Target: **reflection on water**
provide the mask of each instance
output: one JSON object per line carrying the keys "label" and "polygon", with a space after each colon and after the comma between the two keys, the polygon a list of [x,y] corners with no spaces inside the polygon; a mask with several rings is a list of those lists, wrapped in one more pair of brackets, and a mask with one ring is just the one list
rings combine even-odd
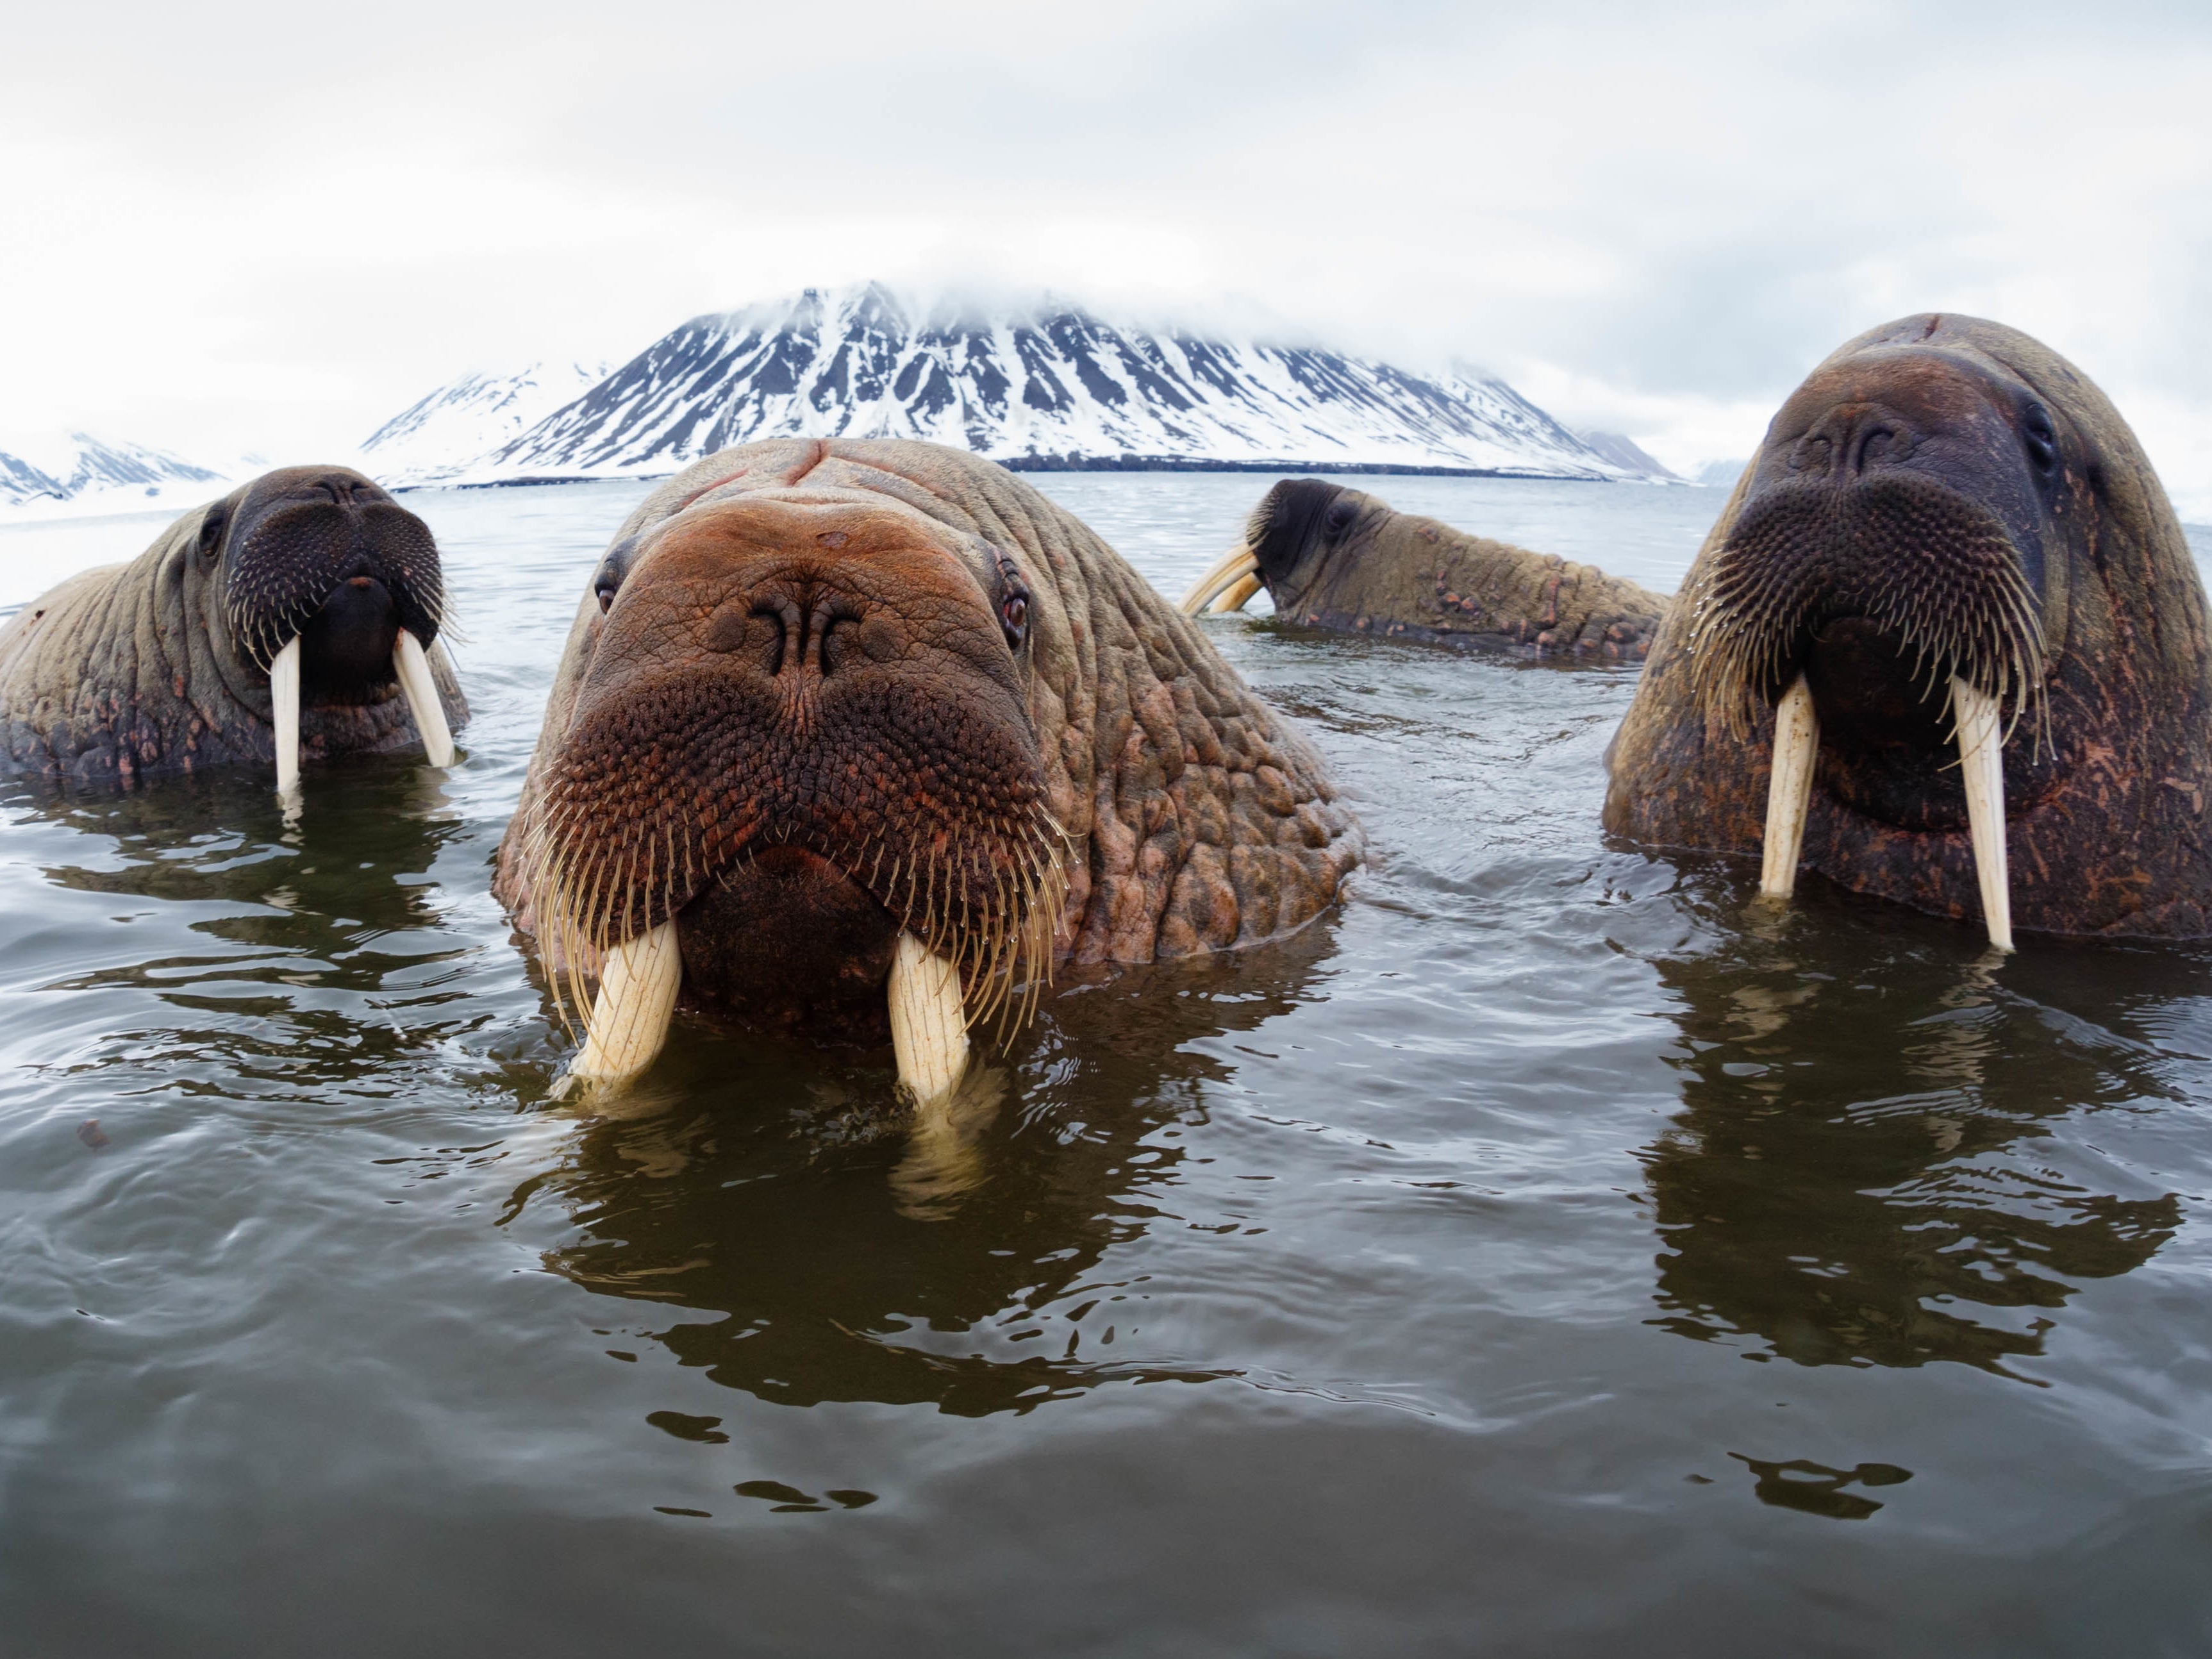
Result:
{"label": "reflection on water", "polygon": [[[2033,1040],[2040,1010],[2011,988],[2020,977],[2001,957],[1944,959],[1876,936],[1874,957],[1826,951],[1814,929],[1778,927],[1754,913],[1753,927],[1723,950],[1660,963],[1681,1009],[1683,1110],[1646,1155],[1647,1179],[1665,1249],[1658,1259],[1662,1325],[1685,1336],[1755,1335],[1799,1364],[1912,1365],[1947,1359],[2000,1370],[2010,1358],[2042,1353],[2054,1319],[2083,1280],[2114,1278],[2142,1266],[2183,1223],[2177,1195],[2127,1196],[2099,1189],[2099,1161],[2075,1156],[2063,1169],[2046,1143],[2055,1120],[2115,1091],[2108,1065]],[[2094,1002],[2073,999],[2073,1018],[2098,1024],[2124,1015],[2148,963],[2165,995],[2212,993],[2212,970],[2184,953],[2101,952]]]}
{"label": "reflection on water", "polygon": [[[727,1039],[681,1033],[671,1048],[657,1116],[592,1119],[579,1127],[559,1168],[532,1177],[513,1194],[507,1215],[551,1197],[569,1211],[579,1236],[547,1254],[545,1265],[594,1293],[719,1315],[664,1326],[650,1334],[718,1382],[787,1406],[845,1401],[929,1404],[956,1416],[1022,1412],[1109,1382],[1204,1381],[1220,1373],[1147,1350],[1132,1322],[1132,1281],[1103,1267],[1110,1249],[1140,1237],[1187,1157],[1183,1133],[1204,1126],[1203,1086],[1225,1069],[1192,1040],[1253,1029],[1304,1000],[1332,939],[1326,921],[1264,955],[1164,966],[1062,988],[988,1084],[992,1104],[1012,1098],[1019,1126],[992,1120],[956,1182],[916,1161],[908,1121],[892,1100],[892,1074],[760,1046],[731,1083]],[[1079,1101],[1102,1093],[1132,1104],[1107,1116],[1085,1114]]]}
{"label": "reflection on water", "polygon": [[171,1060],[224,1055],[243,1079],[304,1091],[323,1084],[355,1084],[436,1040],[425,1024],[465,994],[441,984],[441,968],[471,952],[465,941],[438,933],[450,899],[428,875],[437,857],[461,832],[444,806],[437,775],[401,758],[373,757],[308,781],[308,811],[289,822],[271,789],[251,772],[182,778],[131,793],[101,793],[20,782],[10,805],[27,817],[82,834],[98,861],[42,866],[44,879],[64,890],[159,902],[180,920],[188,946],[143,957],[107,958],[46,981],[49,993],[140,988],[190,1021],[167,1030],[134,1030],[125,1046],[129,1064],[156,1072]]}
{"label": "reflection on water", "polygon": [[1731,1453],[1756,1476],[1756,1495],[1762,1503],[1833,1519],[1863,1521],[1884,1507],[1882,1502],[1849,1489],[1895,1486],[1911,1479],[1911,1472],[1886,1463],[1863,1462],[1848,1470],[1833,1468],[1802,1459],[1778,1462],[1755,1459]]}

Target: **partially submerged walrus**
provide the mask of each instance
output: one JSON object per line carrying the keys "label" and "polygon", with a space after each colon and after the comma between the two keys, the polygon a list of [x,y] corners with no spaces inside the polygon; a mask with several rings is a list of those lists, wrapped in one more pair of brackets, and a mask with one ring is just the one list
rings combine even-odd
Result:
{"label": "partially submerged walrus", "polygon": [[658,488],[623,525],[580,604],[519,809],[500,851],[495,890],[580,1007],[585,978],[599,980],[573,1078],[606,1081],[635,1075],[659,1052],[678,998],[708,1016],[849,1042],[893,1042],[902,1080],[924,1102],[945,1097],[965,1064],[967,1024],[1030,994],[1056,960],[1143,962],[1255,943],[1298,927],[1334,902],[1363,842],[1317,757],[1094,532],[1009,472],[964,453],[914,442],[779,440],[710,456]]}
{"label": "partially submerged walrus", "polygon": [[124,782],[229,763],[273,764],[280,793],[295,792],[301,759],[403,749],[421,741],[434,765],[452,762],[451,732],[468,714],[449,663],[436,643],[444,604],[440,559],[429,529],[366,477],[343,467],[305,466],[276,470],[177,520],[134,562],[83,573],[50,590],[0,629],[0,770]]}
{"label": "partially submerged walrus", "polygon": [[2058,355],[2018,331],[1973,318],[1926,313],[1876,328],[1839,348],[1783,405],[1662,623],[1634,701],[1610,750],[1607,829],[1647,843],[1764,854],[1763,890],[1786,896],[1801,863],[1846,887],[1956,917],[1981,913],[1994,944],[2009,949],[2012,923],[2060,933],[2193,936],[2212,932],[2212,848],[2203,812],[2211,793],[2206,599],[2173,512],[2131,432],[2101,392]]}
{"label": "partially submerged walrus", "polygon": [[1237,611],[1264,585],[1279,617],[1304,625],[1415,641],[1595,660],[1641,660],[1667,601],[1636,584],[1583,565],[1467,533],[1433,519],[1398,513],[1374,496],[1316,477],[1278,482],[1250,515],[1243,540],[1188,591],[1180,607],[1186,613]]}

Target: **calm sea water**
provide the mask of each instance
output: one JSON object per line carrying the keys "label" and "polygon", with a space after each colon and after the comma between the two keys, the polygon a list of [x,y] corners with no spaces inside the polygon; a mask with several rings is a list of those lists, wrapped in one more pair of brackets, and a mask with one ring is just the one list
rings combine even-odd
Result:
{"label": "calm sea water", "polygon": [[[639,486],[416,494],[446,550],[475,719],[450,776],[380,762],[309,774],[304,822],[288,830],[262,778],[168,782],[126,797],[0,792],[0,1654],[695,1655],[2200,1654],[2212,1631],[2212,950],[2031,943],[2000,963],[1960,928],[1808,884],[1786,916],[1759,912],[1746,866],[1609,847],[1597,830],[1602,753],[1633,673],[1528,667],[1227,620],[1208,624],[1230,659],[1316,737],[1366,816],[1376,859],[1343,910],[1289,943],[1230,959],[1067,982],[1007,1053],[975,1185],[947,1194],[908,1160],[884,1064],[680,1029],[640,1116],[581,1119],[545,1099],[565,1046],[486,886],[574,598]],[[1671,587],[1722,500],[1719,491],[1370,478],[1395,503]],[[1226,546],[1264,477],[1041,477],[1171,594]],[[86,526],[0,532],[0,604],[19,602],[99,538]]]}

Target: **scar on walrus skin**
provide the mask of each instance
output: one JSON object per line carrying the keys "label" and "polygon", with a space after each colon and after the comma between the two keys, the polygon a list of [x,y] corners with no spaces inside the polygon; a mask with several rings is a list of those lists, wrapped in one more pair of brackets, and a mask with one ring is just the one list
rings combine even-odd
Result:
{"label": "scar on walrus skin", "polygon": [[1582,661],[1640,660],[1667,602],[1654,592],[1587,566],[1470,534],[1432,519],[1398,513],[1376,497],[1317,478],[1284,480],[1271,489],[1251,515],[1241,540],[1186,593],[1180,608],[1188,615],[1237,611],[1264,586],[1281,618],[1302,625],[1384,638]]}
{"label": "scar on walrus skin", "polygon": [[1636,696],[1608,753],[1607,830],[1646,844],[1764,854],[1763,892],[1788,898],[1802,867],[1850,889],[1957,918],[1979,917],[1994,946],[2011,949],[2014,927],[2056,933],[2190,937],[2212,933],[2212,853],[2203,811],[2212,785],[2211,670],[2204,592],[2171,505],[2131,432],[2099,389],[2063,357],[2018,331],[1974,318],[1923,313],[1874,330],[1840,347],[1782,406],[1662,622]]}
{"label": "scar on walrus skin", "polygon": [[495,885],[565,1002],[589,1013],[572,1079],[619,1083],[651,1065],[676,1010],[836,1043],[891,1043],[905,1088],[923,1104],[948,1098],[967,1066],[969,1025],[1019,1020],[1057,963],[1147,962],[1259,943],[1301,927],[1333,904],[1361,854],[1361,832],[1314,752],[1092,531],[1002,468],[958,451],[915,442],[784,440],[711,456],[659,487],[623,526],[580,601],[518,812],[501,848]]}
{"label": "scar on walrus skin", "polygon": [[440,556],[428,528],[366,477],[342,467],[292,467],[270,472],[177,520],[135,562],[84,573],[49,591],[0,629],[0,770],[131,785],[161,775],[242,764],[267,768],[280,794],[295,799],[301,761],[422,746],[432,765],[452,763],[452,735],[469,712],[438,638],[445,607]]}

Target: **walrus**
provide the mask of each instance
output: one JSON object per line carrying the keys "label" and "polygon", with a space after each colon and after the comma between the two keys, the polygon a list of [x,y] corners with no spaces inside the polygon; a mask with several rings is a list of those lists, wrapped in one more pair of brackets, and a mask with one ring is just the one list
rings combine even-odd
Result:
{"label": "walrus", "polygon": [[1667,600],[1638,585],[1587,566],[1464,532],[1434,519],[1398,513],[1376,497],[1316,477],[1283,480],[1272,487],[1249,517],[1242,541],[1189,589],[1180,606],[1187,615],[1238,611],[1264,585],[1280,617],[1305,626],[1435,644],[1592,660],[1642,660]]}
{"label": "walrus", "polygon": [[429,528],[365,476],[339,466],[297,466],[273,471],[178,519],[135,562],[84,572],[57,586],[0,628],[0,770],[124,783],[231,763],[273,764],[280,794],[295,796],[301,759],[402,750],[420,741],[434,766],[452,763],[452,733],[469,712],[438,636],[445,608],[441,562]]}
{"label": "walrus", "polygon": [[2018,330],[1973,317],[1928,313],[1879,326],[1838,348],[1782,405],[1662,623],[1634,698],[1609,749],[1605,827],[1643,844],[1763,854],[1762,891],[1787,898],[1802,864],[1844,887],[1960,919],[1979,913],[1996,948],[2011,949],[2014,926],[2064,935],[2203,936],[2212,912],[2206,600],[2167,496],[2130,431],[2100,390],[2063,357]]}
{"label": "walrus", "polygon": [[1254,944],[1294,930],[1330,907],[1361,854],[1363,834],[1317,757],[1096,533],[1004,469],[963,452],[910,441],[777,440],[720,452],[662,483],[623,525],[580,599],[516,815],[501,846],[494,890],[536,947],[557,995],[590,1011],[569,1079],[605,1085],[636,1076],[658,1053],[678,1001],[708,1018],[834,1042],[893,1044],[902,1082],[917,1102],[944,1101],[965,1066],[969,1021],[1014,1017],[1055,963],[1144,962]]}

